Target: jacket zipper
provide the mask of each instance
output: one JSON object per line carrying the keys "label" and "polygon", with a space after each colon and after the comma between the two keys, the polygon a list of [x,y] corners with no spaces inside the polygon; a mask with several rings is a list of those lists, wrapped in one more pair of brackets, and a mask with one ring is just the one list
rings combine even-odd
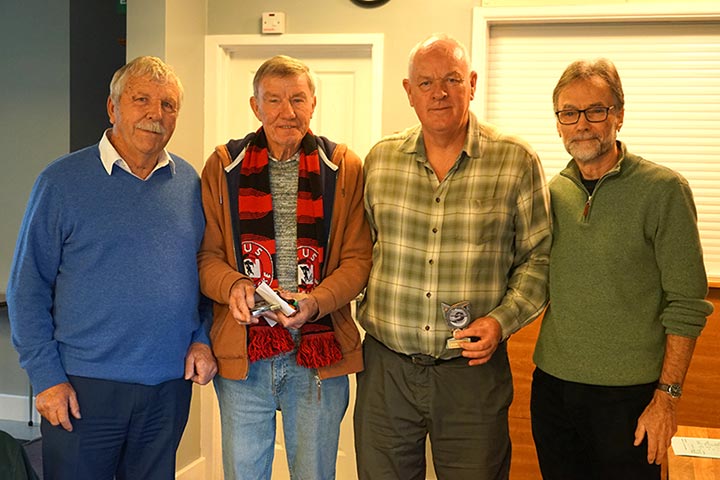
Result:
{"label": "jacket zipper", "polygon": [[587,218],[591,204],[592,199],[592,195],[589,195],[585,203],[584,209],[582,214],[584,221],[587,221]]}

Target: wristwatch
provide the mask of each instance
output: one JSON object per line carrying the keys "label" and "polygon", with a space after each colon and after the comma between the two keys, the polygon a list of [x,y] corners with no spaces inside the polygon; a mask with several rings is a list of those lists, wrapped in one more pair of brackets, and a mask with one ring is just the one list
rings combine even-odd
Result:
{"label": "wristwatch", "polygon": [[656,389],[664,392],[668,394],[673,398],[680,398],[682,394],[682,388],[680,384],[668,384],[658,383]]}

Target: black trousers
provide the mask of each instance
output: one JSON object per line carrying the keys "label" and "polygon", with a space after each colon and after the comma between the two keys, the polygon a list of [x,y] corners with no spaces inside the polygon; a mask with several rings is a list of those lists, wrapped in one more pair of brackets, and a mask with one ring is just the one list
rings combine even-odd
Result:
{"label": "black trousers", "polygon": [[45,480],[133,480],[137,479],[174,480],[176,451],[188,418],[192,383],[183,379],[174,380],[151,386],[71,376],[69,380],[76,391],[82,419],[71,418],[74,431],[68,432],[59,425],[55,427],[43,419],[41,425],[43,444],[43,472]]}
{"label": "black trousers", "polygon": [[637,448],[633,444],[637,420],[651,400],[655,389],[655,383],[623,387],[608,387],[582,384],[561,380],[536,368],[533,374],[531,401],[532,432],[536,446],[541,472],[545,480],[660,480],[661,466],[647,463],[647,438]]}

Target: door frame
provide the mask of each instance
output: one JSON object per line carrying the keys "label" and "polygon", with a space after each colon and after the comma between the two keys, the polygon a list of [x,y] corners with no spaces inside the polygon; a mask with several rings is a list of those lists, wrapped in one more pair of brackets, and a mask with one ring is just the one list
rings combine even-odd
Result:
{"label": "door frame", "polygon": [[371,60],[372,76],[371,123],[368,127],[372,138],[376,140],[380,139],[382,130],[383,62],[384,34],[288,34],[273,36],[256,34],[242,35],[210,35],[205,37],[205,91],[204,114],[204,151],[211,151],[227,138],[220,138],[218,126],[227,122],[227,104],[228,72],[232,54],[245,51],[252,52],[263,52],[268,46],[279,47],[286,47],[290,50],[310,50],[325,54],[337,52],[339,58],[351,49],[366,52]]}

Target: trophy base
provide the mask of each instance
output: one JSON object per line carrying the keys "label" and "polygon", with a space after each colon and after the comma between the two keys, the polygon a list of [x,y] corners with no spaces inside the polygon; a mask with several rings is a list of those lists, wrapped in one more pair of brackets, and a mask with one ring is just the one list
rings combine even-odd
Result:
{"label": "trophy base", "polygon": [[462,339],[449,338],[446,342],[446,348],[451,349],[457,349],[462,348],[461,345],[463,343],[469,342],[471,338],[460,338]]}

